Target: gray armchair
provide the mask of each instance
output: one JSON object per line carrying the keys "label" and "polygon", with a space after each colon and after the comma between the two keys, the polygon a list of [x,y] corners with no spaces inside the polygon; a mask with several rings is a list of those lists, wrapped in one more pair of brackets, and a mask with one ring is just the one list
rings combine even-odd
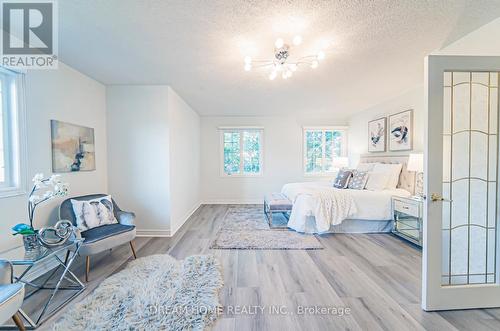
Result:
{"label": "gray armchair", "polygon": [[0,260],[0,322],[1,324],[5,323],[8,319],[12,318],[17,327],[21,330],[25,330],[24,324],[19,316],[18,311],[20,309],[24,299],[24,284],[19,282],[17,283],[12,283],[13,272],[11,263],[4,260]]}
{"label": "gray armchair", "polygon": [[[85,279],[87,283],[90,270],[90,256],[91,256],[129,242],[134,258],[136,258],[136,254],[133,241],[136,236],[136,231],[134,223],[135,217],[134,213],[122,211],[113,199],[113,209],[115,216],[119,223],[104,225],[81,232],[81,236],[85,239],[80,249],[79,254],[86,257],[86,274]],[[105,194],[95,194],[70,198],[65,200],[60,206],[59,211],[59,218],[69,220],[76,226],[76,217],[73,210],[71,200],[90,200],[106,196]]]}

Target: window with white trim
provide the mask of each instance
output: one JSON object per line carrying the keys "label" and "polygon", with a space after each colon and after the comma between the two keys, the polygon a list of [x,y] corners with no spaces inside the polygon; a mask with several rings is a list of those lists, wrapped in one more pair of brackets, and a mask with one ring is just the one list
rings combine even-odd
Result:
{"label": "window with white trim", "polygon": [[220,173],[224,176],[254,176],[262,174],[263,160],[262,161],[263,149],[263,130],[258,128],[224,128],[220,129],[221,149],[222,153],[221,158],[221,162],[222,168]]}
{"label": "window with white trim", "polygon": [[304,163],[304,173],[307,175],[330,175],[346,164],[347,158],[347,128],[341,127],[309,127],[303,129]]}
{"label": "window with white trim", "polygon": [[23,189],[21,182],[21,177],[22,173],[21,168],[21,152],[22,148],[21,139],[21,122],[24,118],[21,113],[20,101],[21,91],[21,83],[20,74],[0,67],[0,169],[0,197],[13,195],[18,193],[22,193]]}

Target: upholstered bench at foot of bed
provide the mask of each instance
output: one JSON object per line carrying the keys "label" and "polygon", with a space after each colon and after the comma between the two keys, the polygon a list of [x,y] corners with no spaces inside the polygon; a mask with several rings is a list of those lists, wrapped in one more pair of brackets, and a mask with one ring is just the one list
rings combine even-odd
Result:
{"label": "upholstered bench at foot of bed", "polygon": [[280,193],[271,193],[264,196],[264,212],[268,221],[270,227],[273,227],[272,222],[272,213],[282,213],[287,218],[287,213],[291,212],[292,208],[292,203],[284,194]]}

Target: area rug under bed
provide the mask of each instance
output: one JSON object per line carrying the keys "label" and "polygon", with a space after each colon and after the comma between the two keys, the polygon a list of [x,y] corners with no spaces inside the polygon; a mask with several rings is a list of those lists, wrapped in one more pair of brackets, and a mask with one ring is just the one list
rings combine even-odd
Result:
{"label": "area rug under bed", "polygon": [[[262,206],[256,205],[250,206],[231,206],[226,214],[221,227],[215,239],[210,248],[215,249],[242,249],[255,250],[259,249],[278,250],[302,250],[323,249],[322,245],[314,235],[306,234],[302,234],[289,229],[272,229],[270,228],[263,212]],[[279,224],[286,225],[286,219],[278,213],[273,216],[273,224]]]}
{"label": "area rug under bed", "polygon": [[153,255],[132,261],[125,269],[103,281],[95,290],[80,302],[75,304],[54,326],[54,330],[62,331],[73,330],[204,330],[209,328],[217,319],[219,304],[218,292],[223,285],[220,267],[216,259],[210,255],[195,255],[179,261],[168,255]]}

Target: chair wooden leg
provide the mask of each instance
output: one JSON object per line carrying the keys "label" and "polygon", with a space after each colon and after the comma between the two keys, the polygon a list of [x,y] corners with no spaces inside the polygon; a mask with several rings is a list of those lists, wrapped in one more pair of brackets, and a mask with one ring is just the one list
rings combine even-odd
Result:
{"label": "chair wooden leg", "polygon": [[18,328],[19,330],[24,331],[26,330],[21,318],[18,312],[16,312],[12,317],[13,320],[15,324]]}
{"label": "chair wooden leg", "polygon": [[137,260],[137,257],[133,241],[130,241],[129,243],[135,260],[136,258]]}
{"label": "chair wooden leg", "polygon": [[90,256],[86,256],[86,266],[85,281],[88,282],[88,278],[90,270]]}

